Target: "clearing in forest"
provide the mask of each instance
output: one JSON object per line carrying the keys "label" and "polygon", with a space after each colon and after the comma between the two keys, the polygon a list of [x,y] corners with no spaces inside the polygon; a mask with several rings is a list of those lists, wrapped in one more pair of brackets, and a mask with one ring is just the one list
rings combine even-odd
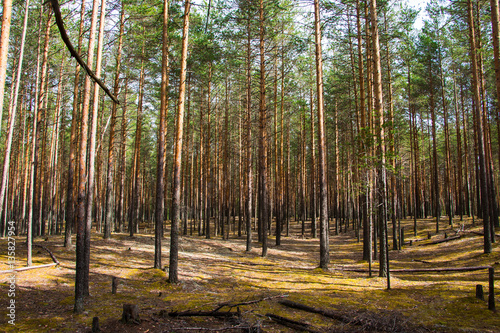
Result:
{"label": "clearing in forest", "polygon": [[[271,238],[268,256],[262,259],[257,242],[251,252],[245,252],[245,238],[231,237],[228,241],[217,238],[207,239],[197,236],[183,236],[181,240],[179,274],[181,282],[177,285],[167,284],[165,271],[153,269],[154,237],[150,228],[132,238],[124,234],[114,234],[111,240],[105,242],[100,234],[93,234],[91,249],[91,270],[90,293],[83,315],[73,315],[74,296],[75,252],[64,248],[61,236],[35,239],[35,244],[45,245],[60,262],[60,266],[18,272],[16,284],[16,326],[8,324],[5,307],[9,300],[7,294],[7,274],[0,275],[2,285],[0,331],[17,332],[90,332],[93,317],[99,317],[101,332],[204,332],[208,331],[237,332],[249,331],[280,332],[306,331],[321,332],[499,332],[500,318],[496,312],[488,310],[488,271],[458,272],[392,272],[391,290],[386,290],[386,279],[378,276],[376,261],[372,278],[367,275],[368,263],[362,260],[362,244],[357,242],[353,231],[330,237],[331,255],[330,270],[325,272],[317,268],[319,260],[319,240],[301,236],[299,224],[293,222],[290,237],[283,237],[281,246],[275,247]],[[410,231],[413,221],[401,221],[406,227],[406,243],[401,251],[390,250],[391,270],[404,269],[485,266],[490,265],[498,269],[500,249],[496,242],[492,254],[483,254],[482,229],[466,221],[462,232],[449,228],[428,238],[436,223],[431,220],[418,220],[419,232],[415,238]],[[140,323],[121,323],[122,309],[125,303],[139,306]],[[53,262],[45,250],[37,247],[34,251],[34,266]],[[23,266],[26,256],[23,238],[17,238],[17,267]],[[7,270],[6,239],[1,239],[0,270]],[[484,285],[485,301],[475,298],[476,284]],[[314,313],[290,307],[298,304],[309,306],[323,313]],[[164,241],[163,262],[168,263],[168,236]],[[448,237],[458,235],[462,237],[446,242],[435,242],[444,238],[446,232]],[[117,293],[111,294],[112,277],[118,280]],[[182,316],[186,311],[203,316]]]}

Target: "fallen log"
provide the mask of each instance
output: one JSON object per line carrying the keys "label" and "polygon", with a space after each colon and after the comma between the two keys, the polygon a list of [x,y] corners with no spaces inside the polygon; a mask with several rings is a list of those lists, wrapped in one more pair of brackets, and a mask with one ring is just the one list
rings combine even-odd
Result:
{"label": "fallen log", "polygon": [[307,305],[295,302],[288,300],[282,300],[284,301],[279,301],[279,304],[292,308],[302,310],[307,312],[319,314],[329,318],[344,322],[349,322],[342,314],[329,310],[325,310],[317,308],[312,307]]}
{"label": "fallen log", "polygon": [[265,315],[277,323],[295,330],[302,331],[317,333],[321,332],[313,326],[309,324],[306,323],[293,320],[280,316],[269,313]]}
{"label": "fallen log", "polygon": [[43,249],[47,252],[48,252],[51,258],[54,262],[54,263],[58,265],[60,264],[59,262],[54,255],[46,246],[37,244],[32,244],[33,247],[38,247]]}
{"label": "fallen log", "polygon": [[[474,266],[472,267],[458,267],[436,268],[428,268],[406,269],[391,269],[390,272],[393,273],[407,273],[415,272],[413,273],[436,272],[467,272],[481,270],[487,270],[492,266]],[[350,268],[342,268],[343,271],[349,271],[361,273],[366,273],[370,272],[366,269]],[[372,269],[372,272],[376,272],[377,270]]]}
{"label": "fallen log", "polygon": [[425,243],[419,245],[423,246],[434,245],[459,239],[461,238],[461,235],[456,235],[458,236],[454,236],[447,238],[438,240],[430,242],[431,243]]}
{"label": "fallen log", "polygon": [[278,295],[276,296],[271,296],[255,300],[247,301],[243,302],[235,303],[226,302],[218,304],[218,307],[211,312],[215,312],[219,310],[224,307],[229,307],[229,309],[240,306],[256,304],[264,301],[279,298],[285,298],[289,296],[287,295]]}
{"label": "fallen log", "polygon": [[185,311],[183,312],[170,312],[169,311],[168,316],[173,317],[187,317],[204,316],[220,318],[222,317],[225,318],[230,318],[239,316],[239,312],[231,312],[205,311]]}

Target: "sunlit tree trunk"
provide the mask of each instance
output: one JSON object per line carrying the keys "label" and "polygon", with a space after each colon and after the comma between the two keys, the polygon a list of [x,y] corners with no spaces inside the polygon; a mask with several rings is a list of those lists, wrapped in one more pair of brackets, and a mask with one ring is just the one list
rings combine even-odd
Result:
{"label": "sunlit tree trunk", "polygon": [[169,273],[169,282],[173,284],[178,282],[178,262],[179,240],[179,224],[181,196],[180,177],[182,162],[182,151],[183,129],[184,118],[185,96],[185,90],[187,74],[188,33],[189,33],[190,0],[185,0],[185,6],[182,38],[181,61],[179,89],[179,102],[176,125],[174,149],[173,191],[172,210],[171,214],[172,218],[171,227],[170,258]]}
{"label": "sunlit tree trunk", "polygon": [[[13,98],[9,119],[8,133],[5,145],[5,154],[3,166],[2,181],[0,189],[0,219],[2,216],[3,204],[5,199],[9,173],[10,163],[10,158],[15,126],[18,99],[23,63],[24,50],[29,12],[29,0],[26,0],[25,5],[25,10],[22,36],[21,40],[18,64]],[[1,88],[2,82],[0,82],[0,106],[0,114],[2,113],[3,93],[3,89]],[[2,56],[3,34],[0,40],[0,57]],[[2,61],[0,58],[0,81],[2,76]],[[3,236],[5,236],[6,230],[6,224],[4,224],[3,231]],[[9,10],[5,7],[4,8],[4,16],[6,15],[5,10]],[[6,2],[9,2],[4,0],[4,7]],[[6,209],[3,214],[7,214]],[[4,28],[2,25],[2,33]],[[0,128],[1,126],[1,119],[0,121]]]}
{"label": "sunlit tree trunk", "polygon": [[8,54],[9,44],[10,31],[12,11],[12,0],[4,0],[3,4],[2,23],[0,39],[0,132],[1,134],[2,116],[3,113],[4,95],[7,67]]}
{"label": "sunlit tree trunk", "polygon": [[[76,255],[75,303],[74,310],[77,313],[82,313],[84,309],[84,297],[89,295],[89,287],[87,278],[89,270],[89,263],[86,259],[87,219],[86,221],[87,181],[87,148],[90,96],[91,80],[88,74],[85,79],[81,121],[79,163],[78,162],[79,174],[77,208],[77,226]],[[91,69],[93,65],[96,25],[97,25],[98,5],[97,0],[93,0],[92,16],[87,57],[87,64]]]}

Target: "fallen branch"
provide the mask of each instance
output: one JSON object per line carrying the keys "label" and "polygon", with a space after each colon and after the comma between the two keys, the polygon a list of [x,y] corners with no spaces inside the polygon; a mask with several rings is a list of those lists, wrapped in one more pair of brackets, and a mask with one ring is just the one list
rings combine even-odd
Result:
{"label": "fallen branch", "polygon": [[14,270],[8,270],[0,271],[0,274],[10,273],[24,271],[35,269],[44,268],[55,266],[59,265],[59,263],[50,263],[52,264],[47,264],[35,266],[31,266],[13,269]]}
{"label": "fallen branch", "polygon": [[351,322],[342,315],[342,314],[327,310],[316,308],[303,304],[295,302],[288,300],[284,300],[279,302],[280,304],[285,306],[291,308],[302,310],[307,312],[319,314],[329,318],[337,320],[343,322],[347,323]]}
{"label": "fallen branch", "polygon": [[[484,233],[483,232],[471,231],[465,231],[463,232],[470,233],[480,236],[484,236]],[[496,237],[500,237],[500,235],[496,234],[495,235]]]}
{"label": "fallen branch", "polygon": [[50,256],[54,262],[55,264],[59,265],[60,263],[55,257],[54,255],[46,246],[37,244],[32,244],[33,247],[38,247],[43,249],[48,252]]}
{"label": "fallen branch", "polygon": [[[489,269],[492,266],[474,266],[472,267],[459,267],[437,268],[429,268],[407,269],[391,269],[390,272],[393,273],[400,273],[413,272],[417,273],[432,272],[466,272]],[[365,269],[351,268],[344,268],[341,270],[362,273],[368,273],[369,271]],[[372,272],[379,271],[372,268]]]}
{"label": "fallen branch", "polygon": [[422,246],[434,245],[459,239],[461,238],[461,235],[456,235],[458,236],[453,236],[448,238],[437,240],[434,241],[429,243],[419,244]]}
{"label": "fallen branch", "polygon": [[279,296],[274,296],[266,297],[261,299],[243,302],[237,303],[229,303],[231,302],[220,303],[216,309],[212,311],[215,312],[219,310],[224,307],[228,307],[231,309],[235,307],[254,304],[273,299],[280,298],[284,298],[289,296],[287,295],[277,295]]}
{"label": "fallen branch", "polygon": [[85,70],[90,77],[102,88],[105,92],[116,104],[120,104],[118,100],[110,91],[105,85],[93,72],[83,60],[76,50],[74,48],[69,38],[65,29],[61,14],[59,5],[58,0],[50,0],[54,14],[56,19],[56,23],[59,29],[61,37],[63,41],[66,45],[70,53],[76,60]]}
{"label": "fallen branch", "polygon": [[313,326],[309,324],[306,323],[293,320],[287,318],[272,314],[269,313],[265,315],[277,323],[290,328],[300,331],[304,331],[316,333],[320,331]]}
{"label": "fallen branch", "polygon": [[226,312],[206,311],[186,311],[182,312],[172,312],[168,313],[168,316],[173,317],[185,317],[200,316],[204,316],[220,318],[221,317],[226,318],[230,318],[239,316],[239,312]]}

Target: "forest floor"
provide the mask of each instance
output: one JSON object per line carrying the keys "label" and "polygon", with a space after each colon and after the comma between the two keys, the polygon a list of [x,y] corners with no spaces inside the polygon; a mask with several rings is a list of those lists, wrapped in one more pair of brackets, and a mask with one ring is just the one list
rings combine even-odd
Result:
{"label": "forest floor", "polygon": [[[301,330],[315,332],[500,332],[500,315],[488,309],[488,270],[468,272],[392,272],[391,289],[387,291],[386,278],[378,277],[376,261],[372,278],[365,272],[355,272],[348,269],[368,270],[368,263],[362,260],[362,244],[357,242],[353,230],[330,238],[330,270],[325,272],[319,269],[319,240],[310,238],[308,222],[306,238],[301,236],[299,223],[292,223],[291,237],[282,237],[282,246],[274,247],[275,237],[270,237],[267,258],[260,257],[261,249],[256,241],[252,251],[245,252],[245,236],[238,238],[231,234],[229,241],[216,237],[183,236],[180,241],[179,264],[179,285],[168,285],[165,271],[153,268],[154,236],[150,227],[132,238],[125,234],[114,234],[111,240],[104,241],[101,234],[93,233],[91,246],[90,295],[85,304],[86,311],[79,315],[73,313],[74,297],[75,249],[65,250],[62,235],[35,239],[35,243],[46,246],[60,262],[59,266],[18,272],[16,282],[16,326],[8,324],[6,307],[9,303],[7,273],[0,274],[0,332],[90,332],[93,317],[99,317],[101,332],[293,332]],[[493,265],[499,277],[500,247],[496,242],[490,255],[483,254],[482,228],[466,220],[461,238],[438,244],[430,244],[434,241],[455,235],[460,225],[458,220],[452,229],[443,218],[440,235],[435,234],[435,221],[418,220],[418,235],[414,238],[411,220],[402,221],[406,231],[406,244],[401,251],[390,250],[391,269],[457,267]],[[226,318],[204,317],[170,317],[167,313],[187,311],[214,311],[221,312],[232,311],[238,315]],[[334,312],[338,320],[283,306],[283,299]],[[125,302],[139,306],[141,323],[125,324],[120,321]],[[269,313],[311,325],[288,328],[272,320]],[[51,257],[41,248],[33,248],[34,265],[52,263]],[[25,266],[25,239],[20,237],[17,241],[16,253],[17,267]],[[0,239],[0,270],[7,270],[7,239]],[[475,298],[476,284],[484,285],[486,302]],[[163,240],[163,264],[168,265],[169,236]],[[111,294],[111,277],[117,277],[119,282],[117,293]],[[496,282],[497,296],[500,285]]]}

